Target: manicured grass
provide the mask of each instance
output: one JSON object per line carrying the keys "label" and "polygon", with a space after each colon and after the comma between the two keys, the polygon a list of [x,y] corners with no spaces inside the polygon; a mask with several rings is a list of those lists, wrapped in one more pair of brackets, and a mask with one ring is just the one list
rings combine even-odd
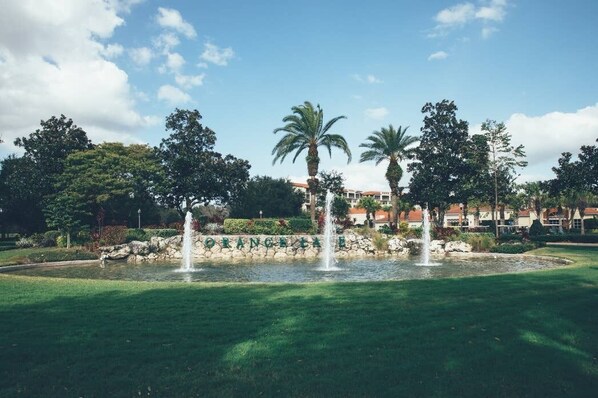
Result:
{"label": "manicured grass", "polygon": [[69,248],[71,249],[61,248],[35,248],[13,249],[4,251],[0,251],[0,267],[8,265],[33,263],[44,262],[65,261],[98,259],[97,255],[89,252],[82,248],[76,248]]}
{"label": "manicured grass", "polygon": [[344,397],[348,396],[499,397],[594,397],[598,388],[598,249],[589,248],[549,248],[537,252],[571,258],[577,263],[563,269],[523,274],[440,280],[339,284],[244,284],[148,283],[32,278],[3,274],[0,278],[0,396],[80,397],[182,396],[297,396]]}

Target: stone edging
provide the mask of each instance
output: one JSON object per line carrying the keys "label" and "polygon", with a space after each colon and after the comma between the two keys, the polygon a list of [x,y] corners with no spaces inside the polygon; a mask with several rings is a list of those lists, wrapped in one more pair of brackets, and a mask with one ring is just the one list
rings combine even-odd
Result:
{"label": "stone edging", "polygon": [[14,270],[18,270],[31,268],[48,267],[55,267],[69,265],[73,265],[98,264],[98,265],[102,262],[98,259],[96,260],[84,260],[62,261],[53,262],[35,263],[21,264],[4,266],[0,267],[0,273],[5,272],[9,272]]}

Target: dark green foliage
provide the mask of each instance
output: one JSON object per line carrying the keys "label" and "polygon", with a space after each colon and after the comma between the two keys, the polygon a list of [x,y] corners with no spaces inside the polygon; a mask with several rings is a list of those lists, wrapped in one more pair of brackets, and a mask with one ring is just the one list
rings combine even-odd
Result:
{"label": "dark green foliage", "polygon": [[582,222],[584,222],[584,226],[586,230],[591,230],[598,229],[598,218],[594,217],[590,219],[586,219]]}
{"label": "dark green foliage", "polygon": [[147,235],[143,229],[127,229],[127,230],[125,238],[125,242],[138,241],[148,241],[151,237]]}
{"label": "dark green foliage", "polygon": [[94,253],[84,250],[77,249],[73,250],[65,250],[57,250],[38,253],[33,253],[28,256],[29,261],[33,263],[48,262],[64,261],[85,260],[93,260],[99,257]]}
{"label": "dark green foliage", "polygon": [[384,224],[383,223],[378,229],[379,232],[384,234],[391,235],[393,234],[393,232],[391,228],[388,225]]}
{"label": "dark green foliage", "polygon": [[227,218],[224,222],[224,234],[239,234],[248,233],[246,232],[249,228],[247,223],[251,220],[245,219],[241,219]]}
{"label": "dark green foliage", "polygon": [[490,249],[491,252],[498,253],[514,254],[523,253],[535,249],[537,246],[532,243],[520,244],[519,242],[514,244],[502,244],[495,246]]}
{"label": "dark green foliage", "polygon": [[292,218],[288,220],[288,224],[291,229],[294,233],[301,233],[310,234],[315,233],[317,228],[316,224],[311,221],[310,219],[306,218]]}
{"label": "dark green foliage", "polygon": [[416,161],[408,165],[408,171],[413,172],[410,184],[410,195],[418,204],[431,209],[438,209],[436,220],[437,226],[442,226],[445,210],[455,201],[453,195],[460,190],[461,186],[465,183],[469,168],[466,159],[469,143],[468,122],[456,118],[457,107],[453,101],[444,100],[435,104],[426,103],[422,109],[424,116],[424,125],[421,130],[420,144],[415,151]]}
{"label": "dark green foliage", "polygon": [[166,119],[166,130],[171,132],[170,136],[164,139],[156,150],[163,166],[166,178],[159,186],[159,192],[163,203],[178,210],[181,215],[187,210],[198,204],[207,204],[213,201],[221,203],[226,203],[238,192],[242,191],[249,178],[249,162],[230,155],[225,156],[213,150],[216,140],[215,132],[200,123],[202,117],[198,110],[191,111],[187,110],[176,109]]}
{"label": "dark green foliage", "polygon": [[291,217],[301,214],[301,206],[304,200],[304,195],[300,192],[296,191],[288,180],[282,178],[276,179],[266,176],[256,176],[249,180],[246,188],[239,192],[236,196],[230,203],[231,212],[230,216],[234,218],[256,218],[260,216],[260,210],[263,217]]}
{"label": "dark green foliage", "polygon": [[510,243],[517,242],[521,243],[523,240],[523,235],[511,234],[502,234],[498,239],[499,242],[504,243]]}
{"label": "dark green foliage", "polygon": [[576,234],[559,234],[555,235],[548,235],[530,236],[530,240],[537,242],[561,242],[584,243],[598,243],[598,234],[588,234],[584,235]]}
{"label": "dark green foliage", "polygon": [[539,220],[534,220],[530,228],[529,233],[530,237],[535,236],[541,235],[545,234],[546,230],[546,228],[541,224]]}

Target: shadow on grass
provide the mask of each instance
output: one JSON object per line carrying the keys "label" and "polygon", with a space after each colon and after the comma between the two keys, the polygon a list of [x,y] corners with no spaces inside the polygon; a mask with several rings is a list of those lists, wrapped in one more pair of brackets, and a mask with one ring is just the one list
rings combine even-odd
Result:
{"label": "shadow on grass", "polygon": [[10,277],[0,278],[0,333],[0,396],[260,396],[508,396],[591,396],[598,387],[598,323],[595,318],[598,301],[598,274],[586,268],[504,276],[444,280],[343,284],[281,285],[201,285],[66,281]]}

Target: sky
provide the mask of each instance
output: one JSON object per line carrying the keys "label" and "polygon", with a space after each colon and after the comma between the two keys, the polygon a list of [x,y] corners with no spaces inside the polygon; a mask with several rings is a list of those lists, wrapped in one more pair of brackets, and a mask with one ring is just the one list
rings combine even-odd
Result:
{"label": "sky", "polygon": [[[155,147],[170,134],[164,128],[165,118],[177,108],[200,110],[203,124],[217,133],[216,151],[249,160],[252,175],[267,175],[304,183],[308,171],[302,154],[294,164],[291,157],[273,166],[271,151],[282,135],[272,134],[292,108],[306,101],[322,105],[325,120],[344,115],[331,132],[344,135],[354,156],[351,164],[340,150],[321,154],[320,170],[343,172],[347,189],[386,190],[385,164],[359,163],[360,146],[372,132],[391,125],[407,127],[410,135],[419,136],[423,122],[422,105],[448,99],[458,105],[457,117],[467,121],[472,135],[486,119],[505,122],[515,145],[524,144],[529,165],[520,172],[519,182],[554,178],[551,170],[564,150],[577,154],[581,145],[594,145],[598,135],[598,23],[598,0],[472,0],[468,1],[336,0],[253,0],[185,1],[127,0],[0,0],[0,137],[0,158],[23,151],[12,144],[15,138],[29,135],[40,127],[40,121],[64,114],[85,130],[93,142],[145,143]],[[404,175],[401,185],[408,185],[409,175]]]}

